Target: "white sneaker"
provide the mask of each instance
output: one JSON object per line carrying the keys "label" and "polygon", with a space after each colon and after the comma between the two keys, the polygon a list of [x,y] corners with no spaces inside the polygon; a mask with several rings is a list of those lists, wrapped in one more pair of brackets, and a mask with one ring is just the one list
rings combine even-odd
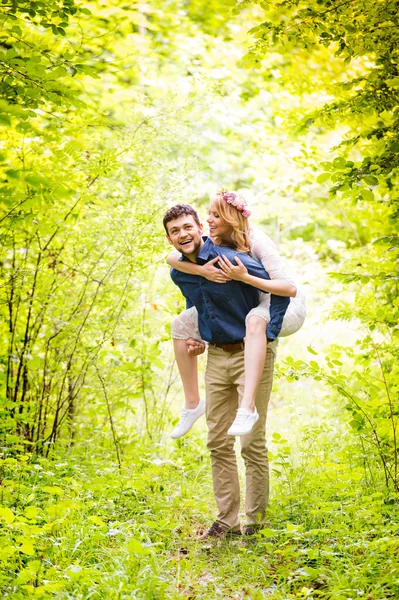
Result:
{"label": "white sneaker", "polygon": [[252,412],[248,409],[244,408],[238,408],[236,416],[234,422],[228,430],[227,434],[233,436],[242,436],[248,434],[252,429],[255,424],[259,419],[259,415],[255,406],[254,412]]}
{"label": "white sneaker", "polygon": [[205,400],[201,397],[198,404],[195,409],[184,409],[181,411],[181,415],[179,423],[170,435],[171,439],[176,439],[181,437],[185,435],[191,428],[197,419],[201,418],[205,413]]}

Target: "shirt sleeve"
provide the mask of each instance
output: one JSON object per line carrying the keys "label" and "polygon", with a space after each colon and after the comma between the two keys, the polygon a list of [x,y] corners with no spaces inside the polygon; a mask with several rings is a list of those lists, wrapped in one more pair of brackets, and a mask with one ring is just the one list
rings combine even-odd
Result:
{"label": "shirt sleeve", "polygon": [[175,278],[179,276],[179,272],[171,266],[170,271],[170,275],[172,280],[179,288],[186,301],[186,310],[193,307],[194,305],[193,303],[187,295],[184,290],[184,286]]}
{"label": "shirt sleeve", "polygon": [[[285,314],[290,303],[290,298],[271,294],[270,307],[270,321],[267,326],[266,333],[268,340],[275,340],[278,336],[280,332]],[[240,259],[246,267],[249,274],[262,279],[270,280],[270,276],[266,271],[263,264],[246,254],[238,253]]]}
{"label": "shirt sleeve", "polygon": [[281,330],[284,317],[290,303],[291,299],[288,297],[284,297],[271,294],[270,299],[270,321],[267,326],[266,331],[266,335],[269,340],[275,340],[278,336]]}
{"label": "shirt sleeve", "polygon": [[286,262],[282,259],[270,237],[260,230],[253,229],[250,236],[251,250],[253,257],[260,261],[270,276],[271,279],[279,279],[287,282],[297,288],[298,285],[294,276],[291,272]]}

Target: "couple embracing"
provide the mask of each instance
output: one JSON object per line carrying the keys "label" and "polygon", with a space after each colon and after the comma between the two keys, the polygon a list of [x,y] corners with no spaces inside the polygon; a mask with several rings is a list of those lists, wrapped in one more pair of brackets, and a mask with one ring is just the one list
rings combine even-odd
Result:
{"label": "couple embracing", "polygon": [[[176,250],[168,257],[172,279],[182,292],[188,308],[171,323],[175,354],[185,394],[185,403],[179,423],[171,435],[174,439],[185,435],[197,419],[205,413],[208,427],[208,445],[211,455],[213,487],[218,510],[217,519],[204,534],[204,538],[222,538],[241,534],[239,517],[240,491],[234,444],[236,436],[240,436],[242,455],[246,468],[245,535],[253,535],[264,525],[269,491],[269,470],[265,434],[268,403],[271,391],[278,336],[290,335],[300,328],[306,316],[304,295],[268,236],[250,225],[250,212],[245,200],[238,193],[221,190],[211,202],[207,219],[210,237],[203,236],[203,228],[196,212],[190,205],[178,204],[166,211],[163,221],[168,240]],[[197,365],[197,356],[207,347],[208,352],[205,378],[206,388],[206,401],[199,396]]]}

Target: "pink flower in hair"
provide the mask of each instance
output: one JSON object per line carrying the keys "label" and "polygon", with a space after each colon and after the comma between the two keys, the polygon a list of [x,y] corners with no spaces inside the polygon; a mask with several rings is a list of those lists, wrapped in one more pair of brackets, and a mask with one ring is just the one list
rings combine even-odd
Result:
{"label": "pink flower in hair", "polygon": [[223,189],[218,192],[217,196],[218,196],[233,206],[242,213],[244,217],[248,217],[251,215],[251,211],[249,210],[246,202],[244,198],[235,192],[230,192],[224,189]]}
{"label": "pink flower in hair", "polygon": [[223,196],[224,198],[228,203],[233,204],[236,198],[236,194],[231,192],[227,193],[224,193]]}

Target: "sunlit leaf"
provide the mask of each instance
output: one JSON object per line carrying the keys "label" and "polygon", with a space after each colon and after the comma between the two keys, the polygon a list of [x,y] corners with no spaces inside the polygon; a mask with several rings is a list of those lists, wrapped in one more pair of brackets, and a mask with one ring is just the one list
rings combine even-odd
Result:
{"label": "sunlit leaf", "polygon": [[151,554],[151,550],[148,548],[142,545],[138,540],[132,539],[128,541],[128,549],[131,554],[134,554],[138,556],[144,556],[150,554]]}

